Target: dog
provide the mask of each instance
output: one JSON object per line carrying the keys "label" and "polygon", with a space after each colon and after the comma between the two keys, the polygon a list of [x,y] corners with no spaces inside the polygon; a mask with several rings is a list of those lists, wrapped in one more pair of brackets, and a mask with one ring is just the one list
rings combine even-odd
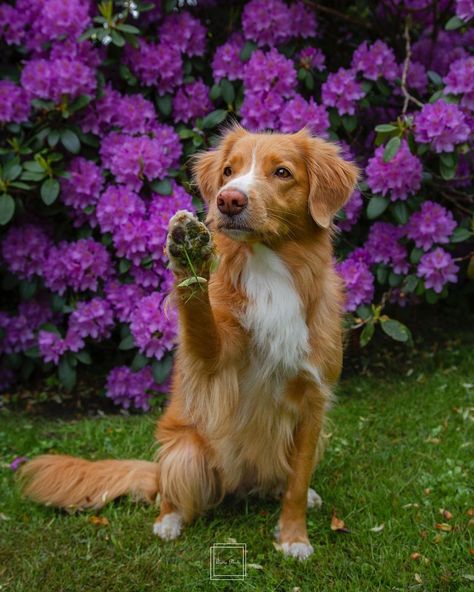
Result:
{"label": "dog", "polygon": [[333,262],[332,240],[334,215],[345,204],[356,184],[358,171],[355,165],[342,159],[336,146],[303,130],[295,134],[251,133],[236,125],[223,135],[215,148],[197,155],[194,162],[194,178],[207,207],[206,226],[185,210],[177,213],[170,222],[166,249],[176,281],[174,296],[179,314],[179,336],[169,404],[158,422],[156,436],[159,446],[156,461],[120,460],[89,461],[62,455],[44,455],[31,460],[20,470],[24,494],[36,501],[65,508],[97,508],[125,493],[152,502],[160,496],[160,511],[153,530],[163,540],[175,539],[192,519],[218,504],[227,494],[281,495],[282,505],[276,536],[283,554],[304,560],[313,553],[306,527],[307,506],[320,504],[320,497],[308,486],[322,448],[325,415],[341,370],[343,290]]}

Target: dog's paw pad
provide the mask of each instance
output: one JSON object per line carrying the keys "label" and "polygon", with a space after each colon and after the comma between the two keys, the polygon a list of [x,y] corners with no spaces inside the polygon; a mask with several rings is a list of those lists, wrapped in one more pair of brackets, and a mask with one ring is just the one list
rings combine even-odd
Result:
{"label": "dog's paw pad", "polygon": [[183,523],[182,517],[177,512],[173,512],[166,515],[154,524],[153,529],[154,534],[161,538],[162,540],[169,541],[173,540],[179,537],[182,531]]}
{"label": "dog's paw pad", "polygon": [[208,270],[210,261],[213,254],[213,246],[211,234],[205,225],[201,222],[191,213],[185,210],[179,211],[170,219],[166,244],[166,252],[170,262],[171,270],[178,272],[184,272],[188,275],[195,273],[199,275]]}
{"label": "dog's paw pad", "polygon": [[308,543],[297,542],[293,543],[281,543],[281,549],[284,555],[288,557],[292,557],[297,559],[303,561],[307,559],[313,554],[314,550],[312,546]]}
{"label": "dog's paw pad", "polygon": [[315,508],[320,509],[323,503],[322,499],[319,495],[314,489],[310,488],[308,489],[307,500],[307,508],[311,509]]}

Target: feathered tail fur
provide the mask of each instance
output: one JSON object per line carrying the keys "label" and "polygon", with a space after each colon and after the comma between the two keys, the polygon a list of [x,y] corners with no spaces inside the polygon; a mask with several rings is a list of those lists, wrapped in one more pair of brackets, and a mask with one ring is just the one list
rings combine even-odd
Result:
{"label": "feathered tail fur", "polygon": [[37,502],[69,509],[99,508],[116,498],[125,495],[131,495],[133,498],[153,503],[158,492],[158,463],[139,460],[112,460],[90,461],[65,455],[42,455],[26,463],[19,471],[20,482],[23,494]]}

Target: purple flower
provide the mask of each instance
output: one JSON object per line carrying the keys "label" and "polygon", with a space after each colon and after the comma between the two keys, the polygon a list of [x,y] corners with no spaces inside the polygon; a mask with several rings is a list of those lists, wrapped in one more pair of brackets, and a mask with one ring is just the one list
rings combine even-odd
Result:
{"label": "purple flower", "polygon": [[154,381],[151,368],[148,366],[136,372],[125,366],[113,368],[107,378],[106,391],[106,395],[113,400],[115,404],[119,405],[126,409],[128,409],[132,403],[134,407],[145,411],[149,410],[149,402],[152,392],[157,390],[157,386]]}
{"label": "purple flower", "polygon": [[243,78],[245,89],[253,94],[273,92],[284,97],[293,97],[296,84],[296,72],[292,61],[286,58],[275,49],[271,49],[270,51],[266,52],[260,50],[254,51],[245,68]]}
{"label": "purple flower", "polygon": [[212,104],[209,97],[209,89],[202,81],[198,80],[184,85],[178,89],[173,99],[173,115],[174,121],[179,122],[179,121],[188,122],[198,117],[202,117],[212,110]]}
{"label": "purple flower", "polygon": [[171,47],[162,41],[158,44],[148,43],[142,39],[139,43],[139,48],[137,49],[127,46],[124,53],[124,60],[141,82],[147,86],[155,86],[160,94],[165,94],[174,90],[177,85],[181,84],[183,76],[183,64],[181,54],[179,50],[172,46]]}
{"label": "purple flower", "polygon": [[289,100],[281,112],[280,117],[280,131],[287,133],[292,133],[298,131],[306,126],[313,134],[326,137],[330,125],[328,115],[324,106],[318,106],[311,97],[308,102],[298,94],[294,99]]}
{"label": "purple flower", "polygon": [[337,221],[338,226],[344,231],[349,231],[357,222],[359,218],[363,208],[363,201],[361,193],[357,190],[355,190],[348,201],[345,205],[343,209],[345,214],[345,218]]}
{"label": "purple flower", "polygon": [[325,68],[325,55],[320,49],[312,47],[307,47],[299,52],[299,65],[304,68],[308,70],[314,69],[322,72]]}
{"label": "purple flower", "polygon": [[434,202],[426,200],[422,205],[420,210],[412,215],[407,225],[407,236],[415,241],[416,246],[426,251],[430,249],[435,243],[448,243],[451,235],[456,226],[453,216],[450,212],[440,205]]}
{"label": "purple flower", "polygon": [[0,4],[0,39],[3,38],[8,45],[19,45],[24,40],[26,31],[25,31],[28,20],[28,15],[23,12],[7,4]]}
{"label": "purple flower", "polygon": [[415,116],[414,122],[415,126],[415,137],[418,142],[425,143],[430,143],[435,152],[452,152],[457,144],[463,143],[469,137],[470,129],[466,122],[464,114],[457,105],[439,99],[434,103],[427,103],[423,107]]}
{"label": "purple flower", "polygon": [[404,234],[404,229],[385,222],[376,222],[371,226],[368,239],[364,246],[364,251],[370,259],[370,263],[378,263],[391,264],[395,273],[407,273],[409,266],[407,259],[407,252],[405,246],[399,243]]}
{"label": "purple flower", "polygon": [[154,293],[141,299],[132,314],[130,327],[135,343],[140,351],[149,357],[154,357],[159,360],[168,352],[172,350],[175,344],[176,334],[176,311],[171,308],[165,311],[163,300],[163,296],[157,293]]}
{"label": "purple flower", "polygon": [[352,68],[357,72],[361,72],[366,79],[373,80],[377,80],[380,76],[389,81],[393,80],[397,77],[398,69],[393,50],[386,45],[383,41],[379,40],[369,46],[366,40],[356,49],[353,55],[352,62]]}
{"label": "purple flower", "polygon": [[10,464],[10,469],[13,471],[17,471],[20,467],[23,464],[29,460],[29,458],[24,456],[16,456]]}
{"label": "purple flower", "polygon": [[104,166],[114,174],[117,181],[126,185],[136,191],[141,189],[144,176],[150,181],[164,178],[169,168],[178,165],[182,150],[178,135],[173,129],[165,125],[157,125],[153,132],[153,137],[145,136],[132,136],[115,132],[110,133],[103,139],[100,151]]}
{"label": "purple flower", "polygon": [[96,212],[97,218],[102,232],[112,232],[119,229],[124,224],[135,218],[140,218],[144,216],[145,212],[145,202],[133,191],[124,186],[109,186],[102,195],[99,200]]}
{"label": "purple flower", "polygon": [[212,62],[212,67],[214,78],[218,83],[222,78],[226,78],[231,81],[241,79],[243,76],[244,63],[240,60],[240,54],[244,45],[244,40],[242,34],[238,33],[231,35],[227,42],[220,46],[215,50]]}
{"label": "purple flower", "polygon": [[133,262],[134,264],[139,265],[144,257],[148,254],[149,240],[149,222],[143,218],[137,217],[129,219],[116,228],[113,234],[113,241],[116,252],[119,257],[124,257]]}
{"label": "purple flower", "polygon": [[300,0],[296,2],[291,2],[289,6],[291,27],[290,36],[293,37],[310,38],[316,36],[317,28],[317,24],[314,10],[312,10]]}
{"label": "purple flower", "polygon": [[137,303],[145,294],[143,289],[135,283],[122,283],[116,280],[110,280],[105,287],[105,293],[107,301],[112,305],[115,315],[120,322],[129,322],[132,313]]}
{"label": "purple flower", "polygon": [[243,101],[240,112],[242,119],[242,124],[251,131],[259,131],[267,129],[278,129],[279,125],[279,116],[284,106],[284,99],[278,94],[274,92],[256,94],[247,92]]}
{"label": "purple flower", "polygon": [[0,80],[0,123],[10,123],[8,122],[20,123],[27,121],[30,111],[30,104],[26,92],[19,86],[8,80]]}
{"label": "purple flower", "polygon": [[52,243],[42,228],[32,224],[24,224],[26,225],[11,228],[7,233],[2,243],[2,255],[7,265],[9,271],[23,279],[29,279],[35,275],[41,275],[47,256],[52,245]]}
{"label": "purple flower", "polygon": [[343,280],[346,287],[346,299],[345,306],[346,310],[350,312],[356,310],[358,306],[371,302],[374,292],[374,278],[367,264],[360,260],[353,259],[351,256],[337,265],[337,270]]}
{"label": "purple flower", "polygon": [[34,25],[42,35],[43,39],[48,41],[59,37],[68,37],[75,40],[89,25],[91,20],[89,14],[90,5],[88,1],[80,0],[48,0],[41,2],[42,8],[40,17]]}
{"label": "purple flower", "polygon": [[373,192],[384,195],[390,194],[392,201],[401,200],[406,200],[408,196],[419,190],[421,186],[422,176],[422,163],[416,156],[412,155],[408,146],[407,142],[403,140],[397,153],[389,162],[383,161],[385,146],[379,146],[376,150],[373,157],[369,159],[366,169],[367,183]]}
{"label": "purple flower", "polygon": [[444,91],[445,93],[460,94],[465,94],[461,101],[461,106],[464,106],[474,111],[474,56],[470,56],[470,57],[457,60],[451,64],[448,74],[444,79],[446,85]]}
{"label": "purple flower", "polygon": [[335,107],[340,115],[346,114],[353,115],[355,112],[356,102],[365,96],[365,93],[360,85],[356,80],[355,73],[353,70],[347,70],[340,68],[337,73],[330,73],[327,80],[322,86],[322,100],[323,104],[329,107]]}
{"label": "purple flower", "polygon": [[450,254],[445,251],[440,247],[422,256],[418,265],[417,274],[419,277],[424,278],[426,289],[432,288],[437,294],[441,293],[446,283],[450,282],[457,283],[457,273],[459,268],[454,262]]}
{"label": "purple flower", "polygon": [[38,344],[41,355],[45,363],[51,362],[58,366],[61,357],[66,351],[66,344],[64,339],[59,334],[44,330],[40,330],[38,336]]}
{"label": "purple flower", "polygon": [[96,205],[104,181],[101,170],[94,162],[81,157],[76,157],[71,160],[69,171],[69,178],[61,178],[61,198],[64,203],[72,209],[77,220],[81,223],[87,219],[92,226],[96,225],[95,218],[91,214],[87,215],[84,210]]}
{"label": "purple flower", "polygon": [[77,307],[71,314],[69,320],[69,331],[75,335],[83,339],[89,337],[96,339],[103,339],[109,337],[114,324],[112,308],[108,302],[102,298],[96,297],[88,301],[82,301],[77,303]]}
{"label": "purple flower", "polygon": [[183,11],[177,14],[171,14],[165,18],[159,30],[158,36],[161,41],[168,50],[175,50],[189,56],[201,56],[205,53],[206,37],[206,30],[198,19]]}
{"label": "purple flower", "polygon": [[92,96],[96,88],[95,70],[79,61],[70,59],[57,59],[53,60],[33,59],[26,63],[21,74],[21,82],[24,89],[34,98],[48,99],[58,102],[65,96],[73,99],[82,94]]}
{"label": "purple flower", "polygon": [[246,39],[254,41],[260,46],[266,45],[271,47],[287,41],[292,35],[292,23],[290,10],[282,0],[251,0],[245,4],[242,16],[242,29]]}
{"label": "purple flower", "polygon": [[96,134],[101,135],[105,131],[110,131],[111,128],[120,128],[125,132],[131,134],[140,133],[142,134],[152,130],[156,119],[156,113],[152,103],[139,94],[131,95],[122,95],[110,86],[107,86],[102,97],[89,107],[83,117],[81,124],[84,131],[87,132],[91,131]]}
{"label": "purple flower", "polygon": [[474,17],[474,0],[456,0],[456,15],[461,19],[467,22]]}
{"label": "purple flower", "polygon": [[[410,62],[409,67],[407,73],[406,83],[408,88],[417,91],[421,94],[425,92],[427,88],[428,84],[428,80],[426,68],[425,69],[424,65],[418,62]],[[400,70],[400,79],[403,73]],[[401,65],[401,70],[403,67]]]}

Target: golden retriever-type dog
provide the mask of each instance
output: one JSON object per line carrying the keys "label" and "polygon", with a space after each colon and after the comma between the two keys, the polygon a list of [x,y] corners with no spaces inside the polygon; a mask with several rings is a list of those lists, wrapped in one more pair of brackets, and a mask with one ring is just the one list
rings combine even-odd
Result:
{"label": "golden retriever-type dog", "polygon": [[[305,560],[312,552],[306,525],[306,509],[319,503],[321,498],[308,485],[320,452],[325,413],[341,369],[342,355],[341,330],[342,288],[334,267],[331,241],[332,217],[348,200],[357,180],[357,168],[340,157],[337,147],[304,131],[294,134],[249,133],[236,125],[223,136],[215,149],[199,154],[194,161],[195,179],[208,208],[207,228],[188,212],[179,212],[171,219],[166,250],[176,279],[174,296],[179,312],[179,335],[170,402],[157,425],[156,437],[159,445],[156,462],[133,460],[88,461],[63,455],[43,455],[28,462],[21,471],[24,493],[39,502],[66,508],[97,508],[118,496],[129,494],[152,502],[159,495],[161,507],[153,532],[166,541],[179,536],[185,523],[219,503],[225,495],[233,493],[281,494],[282,506],[276,537],[284,554]],[[185,257],[194,260],[195,283],[184,281],[191,275]],[[216,270],[211,263],[217,252],[220,260]]]}

